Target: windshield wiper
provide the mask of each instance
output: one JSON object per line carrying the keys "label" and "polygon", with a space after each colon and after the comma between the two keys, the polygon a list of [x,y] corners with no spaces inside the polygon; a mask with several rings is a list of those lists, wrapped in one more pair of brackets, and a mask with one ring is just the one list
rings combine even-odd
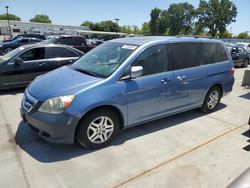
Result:
{"label": "windshield wiper", "polygon": [[80,68],[70,67],[73,69],[80,72],[91,76],[104,78],[104,76],[102,75],[96,74],[90,71],[85,70]]}

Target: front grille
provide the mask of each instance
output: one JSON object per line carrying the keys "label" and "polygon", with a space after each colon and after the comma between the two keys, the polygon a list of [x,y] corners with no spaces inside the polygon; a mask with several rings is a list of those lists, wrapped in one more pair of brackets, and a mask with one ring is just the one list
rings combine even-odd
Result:
{"label": "front grille", "polygon": [[27,90],[24,94],[22,102],[22,105],[25,111],[30,112],[35,105],[38,101],[37,99],[36,99],[28,93],[28,92]]}

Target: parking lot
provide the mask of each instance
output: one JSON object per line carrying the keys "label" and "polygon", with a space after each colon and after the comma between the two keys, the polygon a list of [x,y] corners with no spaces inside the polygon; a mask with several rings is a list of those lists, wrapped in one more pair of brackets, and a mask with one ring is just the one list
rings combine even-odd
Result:
{"label": "parking lot", "polygon": [[194,110],[128,129],[120,133],[113,143],[108,147],[98,150],[86,150],[78,145],[60,145],[48,143],[31,133],[21,119],[19,113],[19,108],[23,90],[16,90],[8,92],[1,92],[0,97],[0,172],[0,187],[98,187],[215,187],[225,187],[250,166],[250,136],[247,123],[250,113],[250,89],[240,87],[245,69],[237,68],[235,74],[234,92],[223,98],[219,107],[215,112],[207,115],[198,110]]}

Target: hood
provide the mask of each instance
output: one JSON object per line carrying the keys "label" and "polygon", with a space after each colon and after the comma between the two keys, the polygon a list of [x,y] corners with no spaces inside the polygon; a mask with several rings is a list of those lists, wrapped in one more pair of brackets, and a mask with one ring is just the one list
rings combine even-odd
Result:
{"label": "hood", "polygon": [[87,75],[77,71],[65,66],[65,67],[60,68],[43,75],[34,80],[28,87],[28,92],[37,99],[43,101],[47,100],[47,99],[59,96],[71,95],[81,91],[94,84],[103,80],[102,78],[99,78]]}

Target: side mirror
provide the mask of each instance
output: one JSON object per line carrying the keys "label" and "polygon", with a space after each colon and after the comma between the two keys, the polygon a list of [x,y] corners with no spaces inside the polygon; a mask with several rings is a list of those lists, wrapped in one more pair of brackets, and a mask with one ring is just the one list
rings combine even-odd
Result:
{"label": "side mirror", "polygon": [[16,58],[14,62],[15,65],[21,65],[23,62],[24,61],[20,58]]}
{"label": "side mirror", "polygon": [[235,47],[233,47],[231,51],[231,54],[235,54],[238,53],[238,49]]}
{"label": "side mirror", "polygon": [[143,75],[143,67],[141,66],[132,66],[131,69],[131,78],[135,78],[140,76]]}

